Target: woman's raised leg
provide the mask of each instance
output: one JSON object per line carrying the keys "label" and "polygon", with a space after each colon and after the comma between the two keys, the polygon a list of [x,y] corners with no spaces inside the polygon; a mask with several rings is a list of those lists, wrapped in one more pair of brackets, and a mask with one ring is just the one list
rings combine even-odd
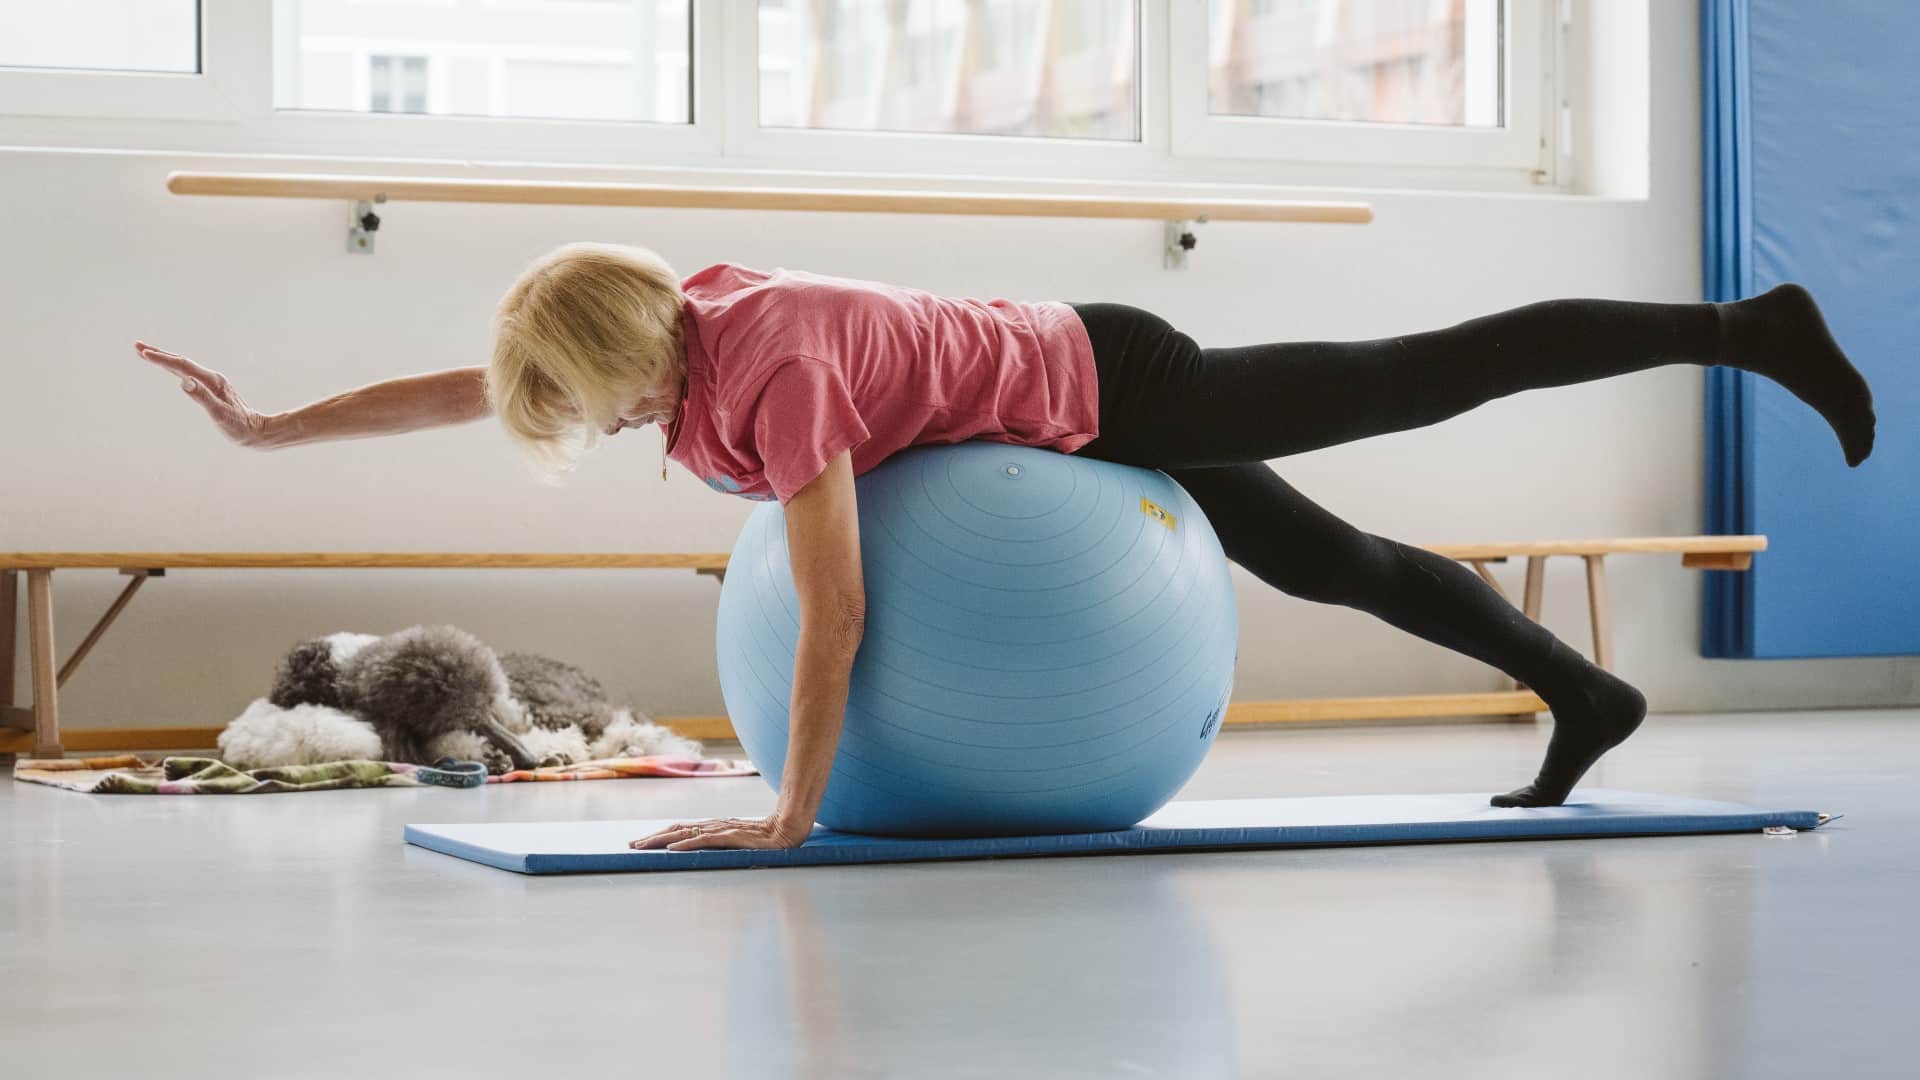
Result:
{"label": "woman's raised leg", "polygon": [[1427,426],[1514,392],[1590,381],[1670,364],[1727,365],[1771,377],[1820,412],[1835,430],[1849,464],[1858,464],[1873,448],[1874,416],[1869,387],[1830,335],[1816,304],[1804,288],[1788,283],[1760,296],[1730,303],[1661,303],[1597,299],[1548,300],[1484,316],[1440,330],[1354,342],[1291,342],[1205,349],[1152,313],[1119,304],[1075,304],[1092,339],[1101,383],[1101,432],[1094,455],[1164,468],[1217,466],[1268,460],[1376,435]]}
{"label": "woman's raised leg", "polygon": [[1632,686],[1594,665],[1503,600],[1474,575],[1452,560],[1357,530],[1300,495],[1264,465],[1267,460],[1375,435],[1427,426],[1509,393],[1598,379],[1672,363],[1725,364],[1772,377],[1821,413],[1834,429],[1850,465],[1864,459],[1873,447],[1874,415],[1868,385],[1832,339],[1811,296],[1797,285],[1784,285],[1758,297],[1726,304],[1670,304],[1588,299],[1534,303],[1431,332],[1356,342],[1290,342],[1230,348],[1204,348],[1151,313],[1124,304],[1075,304],[1092,341],[1099,378],[1100,434],[1078,454],[1166,470],[1196,497],[1233,560],[1290,595],[1362,609],[1412,634],[1496,666],[1535,689],[1554,712],[1555,727],[1542,768],[1533,783],[1494,799],[1495,805],[1557,805],[1598,758],[1634,732],[1644,716],[1645,700]]}
{"label": "woman's raised leg", "polygon": [[1299,598],[1360,609],[1419,637],[1480,660],[1526,683],[1547,702],[1556,720],[1544,764],[1532,783],[1492,800],[1499,806],[1558,806],[1597,758],[1632,734],[1645,714],[1645,699],[1632,686],[1596,666],[1507,602],[1464,566],[1435,553],[1361,531],[1300,494],[1264,463],[1168,471],[1193,496],[1216,532],[1228,557],[1272,586]]}

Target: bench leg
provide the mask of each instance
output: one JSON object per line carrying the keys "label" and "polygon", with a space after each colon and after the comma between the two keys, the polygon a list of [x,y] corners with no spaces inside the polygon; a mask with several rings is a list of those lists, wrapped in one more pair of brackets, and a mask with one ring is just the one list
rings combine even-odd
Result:
{"label": "bench leg", "polygon": [[16,632],[18,605],[18,570],[0,570],[0,709],[14,706],[15,682],[15,666],[17,659],[17,645]]}
{"label": "bench leg", "polygon": [[[1525,575],[1522,608],[1524,614],[1532,621],[1539,622],[1542,608],[1544,584],[1544,573],[1546,566],[1546,556],[1528,556]],[[1513,680],[1513,689],[1517,691],[1529,689],[1521,680]]]}
{"label": "bench leg", "polygon": [[1546,565],[1546,556],[1535,555],[1528,558],[1526,570],[1523,603],[1523,612],[1529,619],[1538,622],[1541,614],[1544,584],[1544,573]]}
{"label": "bench leg", "polygon": [[1611,671],[1613,667],[1613,642],[1605,572],[1604,555],[1589,555],[1584,557],[1586,565],[1591,624],[1593,641],[1594,661],[1600,668]]}
{"label": "bench leg", "polygon": [[60,758],[63,752],[60,741],[51,582],[53,571],[49,569],[27,570],[29,593],[29,626],[35,731],[33,753],[35,757]]}
{"label": "bench leg", "polygon": [[1503,600],[1511,601],[1498,579],[1493,575],[1485,560],[1468,560],[1470,564],[1484,582]]}
{"label": "bench leg", "polygon": [[149,577],[164,576],[164,569],[133,569],[120,572],[131,577],[127,585],[58,672],[56,680],[56,690],[64,685],[121,611]]}
{"label": "bench leg", "polygon": [[[15,668],[17,660],[18,571],[11,569],[0,570],[0,717],[8,717],[15,704]],[[0,765],[10,764],[15,754],[0,751]],[[11,730],[8,723],[0,722],[0,731]]]}

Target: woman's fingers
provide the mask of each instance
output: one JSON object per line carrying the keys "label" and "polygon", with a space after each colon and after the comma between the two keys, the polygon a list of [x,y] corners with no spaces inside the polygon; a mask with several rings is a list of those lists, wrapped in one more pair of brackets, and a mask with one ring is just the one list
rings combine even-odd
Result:
{"label": "woman's fingers", "polygon": [[673,842],[696,834],[698,830],[696,826],[691,824],[678,824],[645,837],[631,842],[630,847],[639,850],[644,850],[662,848]]}
{"label": "woman's fingers", "polygon": [[264,446],[266,418],[250,407],[224,375],[177,354],[137,341],[134,346],[137,354],[180,377],[182,390],[205,410],[222,432],[234,442],[243,446]]}
{"label": "woman's fingers", "polygon": [[155,347],[142,342],[136,342],[135,347],[137,354],[180,375],[211,383],[218,377],[218,373],[210,370],[185,357]]}
{"label": "woman's fingers", "polygon": [[183,390],[190,394],[203,387],[213,392],[211,396],[217,399],[224,396],[230,388],[224,376],[189,359],[137,341],[135,345],[137,354],[181,377]]}
{"label": "woman's fingers", "polygon": [[792,846],[774,837],[769,821],[762,819],[718,819],[702,822],[675,825],[644,838],[630,842],[629,847],[636,850],[658,850],[685,851],[720,848],[771,848]]}
{"label": "woman's fingers", "polygon": [[725,829],[717,831],[704,831],[694,836],[668,845],[667,851],[688,851],[717,848],[728,849],[771,847],[771,838],[764,833],[756,835],[754,831],[746,829]]}
{"label": "woman's fingers", "polygon": [[136,351],[155,359],[191,365],[192,361],[183,356],[159,348],[143,341],[135,341]]}

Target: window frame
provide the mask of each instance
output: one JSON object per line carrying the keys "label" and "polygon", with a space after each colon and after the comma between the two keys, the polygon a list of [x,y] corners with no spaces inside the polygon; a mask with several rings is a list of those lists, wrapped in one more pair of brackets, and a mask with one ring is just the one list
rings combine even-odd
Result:
{"label": "window frame", "polygon": [[[753,184],[771,174],[831,176],[835,184],[1052,187],[1085,192],[1118,191],[1150,183],[1540,192],[1560,188],[1569,176],[1556,101],[1568,0],[1510,0],[1506,40],[1509,126],[1492,131],[1205,115],[1206,4],[1200,0],[1137,0],[1139,139],[1131,142],[1053,137],[760,128],[757,0],[691,0],[691,122],[686,124],[282,110],[274,107],[274,5],[256,0],[201,0],[201,75],[0,68],[0,144],[336,159],[397,159],[454,169],[482,166],[566,167],[609,173],[736,175]],[[1198,59],[1186,86],[1172,74]]]}

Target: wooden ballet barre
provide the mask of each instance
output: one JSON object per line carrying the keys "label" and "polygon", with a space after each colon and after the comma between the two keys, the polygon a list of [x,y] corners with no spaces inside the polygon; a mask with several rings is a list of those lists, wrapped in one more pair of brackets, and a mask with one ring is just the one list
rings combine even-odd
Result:
{"label": "wooden ballet barre", "polygon": [[226,173],[178,171],[168,174],[167,187],[173,194],[399,202],[432,202],[887,213],[1170,220],[1203,218],[1207,220],[1362,224],[1372,221],[1372,206],[1361,202],[900,191],[896,190],[820,189],[365,176],[316,174]]}
{"label": "wooden ballet barre", "polygon": [[[57,693],[148,577],[164,577],[169,569],[532,569],[689,569],[724,582],[729,556],[725,553],[265,552],[0,552],[0,755],[31,751],[35,757],[59,757],[63,750],[160,749],[213,746],[220,727],[93,729],[74,733],[63,747]],[[1468,564],[1503,597],[1509,595],[1491,571],[1491,564],[1526,557],[1522,611],[1536,622],[1540,616],[1547,558],[1576,557],[1584,559],[1594,658],[1599,666],[1611,669],[1613,646],[1604,560],[1613,554],[1679,554],[1685,567],[1704,570],[1745,571],[1768,543],[1764,535],[1633,538],[1435,545],[1428,550]],[[1486,692],[1233,702],[1222,722],[1232,726],[1472,716],[1531,717],[1546,707],[1531,691],[1515,684],[1512,689]],[[57,666],[53,636],[52,577],[60,569],[116,569],[131,580],[65,663]],[[32,708],[13,704],[19,573],[27,574]],[[725,716],[663,717],[663,721],[693,739],[731,739],[734,734]]]}
{"label": "wooden ballet barre", "polygon": [[169,569],[271,568],[277,569],[430,568],[693,569],[697,571],[724,571],[729,557],[727,553],[564,553],[324,552],[35,552],[31,553],[0,553],[0,571],[17,570],[88,568],[163,571]]}
{"label": "wooden ballet barre", "polygon": [[351,206],[346,250],[371,255],[381,220],[375,205],[401,201],[623,207],[1162,220],[1163,267],[1184,270],[1197,243],[1193,225],[1213,221],[1363,224],[1372,221],[1372,206],[1361,202],[1089,195],[1014,194],[860,189],[824,189],[591,182],[364,176],[326,174],[228,173],[175,171],[166,178],[169,192],[191,195],[347,200]]}

